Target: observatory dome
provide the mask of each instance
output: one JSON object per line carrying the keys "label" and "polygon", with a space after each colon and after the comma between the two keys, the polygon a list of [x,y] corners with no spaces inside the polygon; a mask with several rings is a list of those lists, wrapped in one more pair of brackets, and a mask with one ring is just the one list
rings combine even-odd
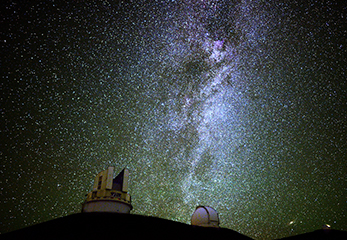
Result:
{"label": "observatory dome", "polygon": [[198,206],[192,216],[191,221],[191,225],[197,226],[208,227],[219,227],[219,219],[218,214],[216,210],[210,207],[206,206]]}

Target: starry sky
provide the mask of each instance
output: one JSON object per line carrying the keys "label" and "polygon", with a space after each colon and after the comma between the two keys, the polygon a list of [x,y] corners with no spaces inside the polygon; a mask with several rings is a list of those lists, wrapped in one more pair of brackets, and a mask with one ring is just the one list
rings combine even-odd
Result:
{"label": "starry sky", "polygon": [[213,207],[219,212],[221,226],[232,229],[256,239],[271,239],[289,236],[320,229],[323,224],[330,224],[333,229],[347,230],[347,32],[347,4],[327,1],[292,1],[208,0],[162,1],[156,0],[110,1],[9,1],[1,6],[1,99],[0,232],[3,233],[60,217],[79,212],[86,193],[91,190],[95,174],[113,165],[119,171],[126,167],[130,170],[130,192],[133,202],[133,213],[158,217],[188,223],[196,206],[201,204]]}

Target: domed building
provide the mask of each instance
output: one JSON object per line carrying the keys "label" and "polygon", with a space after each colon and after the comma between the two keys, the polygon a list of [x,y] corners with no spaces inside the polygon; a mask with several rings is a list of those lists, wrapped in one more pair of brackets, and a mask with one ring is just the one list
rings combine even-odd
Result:
{"label": "domed building", "polygon": [[108,169],[101,172],[97,175],[94,182],[93,191],[87,194],[87,198],[82,205],[82,212],[109,212],[124,213],[128,213],[132,210],[131,199],[130,195],[128,193],[128,186],[129,170],[125,168],[114,178],[114,167],[108,167]]}
{"label": "domed building", "polygon": [[212,207],[206,206],[197,206],[196,209],[193,214],[191,220],[191,225],[205,227],[212,227],[219,228],[219,219],[218,212],[214,209]]}

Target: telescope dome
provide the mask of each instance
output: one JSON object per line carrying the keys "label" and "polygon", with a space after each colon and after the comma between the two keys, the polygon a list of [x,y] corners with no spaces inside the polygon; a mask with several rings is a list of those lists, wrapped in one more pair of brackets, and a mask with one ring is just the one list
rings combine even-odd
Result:
{"label": "telescope dome", "polygon": [[192,216],[191,221],[191,225],[197,226],[208,227],[219,227],[219,219],[217,211],[211,207],[205,206],[198,206]]}

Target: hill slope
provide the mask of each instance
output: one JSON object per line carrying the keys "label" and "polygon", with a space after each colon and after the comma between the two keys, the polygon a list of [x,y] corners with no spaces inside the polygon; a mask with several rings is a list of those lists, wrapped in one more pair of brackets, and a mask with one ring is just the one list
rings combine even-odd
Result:
{"label": "hill slope", "polygon": [[163,239],[169,237],[173,239],[213,239],[224,238],[245,240],[249,240],[250,238],[232,230],[223,228],[206,228],[193,226],[182,223],[172,221],[153,217],[129,214],[105,213],[79,213],[35,225],[2,235],[1,236],[2,239],[19,239],[23,238],[28,239],[103,239],[114,239],[118,238],[129,239],[137,239],[145,237],[152,239]]}
{"label": "hill slope", "polygon": [[[245,240],[251,240],[251,238],[229,229],[223,228],[208,228],[193,226],[169,220],[154,217],[130,214],[106,213],[78,213],[39,224],[1,235],[0,236],[1,239],[77,239],[122,239],[126,240],[133,239],[138,239],[146,237],[150,239],[197,239],[201,240],[206,239],[222,239]],[[347,232],[335,230],[317,230],[312,232],[284,238],[281,240],[296,240],[307,239],[330,240],[330,239],[343,240],[347,239]]]}

